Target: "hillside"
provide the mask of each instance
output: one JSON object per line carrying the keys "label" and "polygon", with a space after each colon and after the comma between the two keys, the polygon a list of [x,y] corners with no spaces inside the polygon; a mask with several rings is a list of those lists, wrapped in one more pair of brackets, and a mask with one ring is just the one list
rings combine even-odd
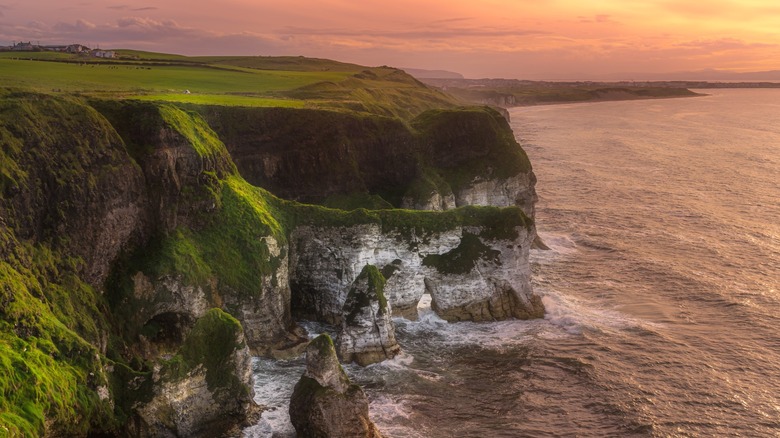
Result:
{"label": "hillside", "polygon": [[506,120],[489,107],[456,107],[452,98],[426,87],[399,70],[294,58],[193,58],[130,51],[117,61],[96,61],[41,53],[38,60],[0,59],[0,136],[0,430],[8,436],[220,436],[257,422],[258,408],[252,401],[250,355],[287,356],[298,354],[305,339],[294,320],[299,317],[339,325],[344,319],[345,294],[368,264],[383,277],[387,309],[411,318],[423,293],[431,293],[434,311],[449,321],[541,317],[544,306],[531,289],[528,251],[534,239],[535,178],[528,158],[516,142]]}
{"label": "hillside", "polygon": [[194,57],[121,50],[115,59],[94,58],[75,54],[47,52],[0,52],[0,82],[6,87],[15,87],[47,93],[73,94],[111,99],[156,101],[231,106],[312,108],[353,111],[404,118],[413,117],[427,109],[456,106],[456,101],[452,97],[424,85],[400,70],[387,67],[365,67],[326,60],[297,57]]}

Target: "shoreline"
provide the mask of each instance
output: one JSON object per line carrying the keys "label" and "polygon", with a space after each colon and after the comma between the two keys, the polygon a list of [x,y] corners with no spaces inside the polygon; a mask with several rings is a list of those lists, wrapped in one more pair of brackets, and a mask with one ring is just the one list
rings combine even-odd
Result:
{"label": "shoreline", "polygon": [[696,94],[688,95],[660,96],[639,96],[620,98],[596,98],[588,100],[551,101],[549,102],[532,102],[509,106],[502,106],[501,108],[507,109],[528,107],[553,105],[576,104],[611,102],[624,101],[649,100],[671,99],[684,98],[694,98],[710,96],[711,94],[692,92]]}

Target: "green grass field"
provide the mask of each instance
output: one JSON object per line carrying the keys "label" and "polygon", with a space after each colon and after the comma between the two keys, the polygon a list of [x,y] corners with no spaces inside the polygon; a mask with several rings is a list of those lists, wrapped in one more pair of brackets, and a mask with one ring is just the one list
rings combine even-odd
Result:
{"label": "green grass field", "polygon": [[102,59],[80,55],[51,52],[0,52],[0,86],[49,93],[75,94],[108,99],[133,99],[195,104],[258,107],[308,107],[362,112],[409,119],[427,109],[455,106],[453,98],[418,82],[399,70],[387,67],[366,67],[322,59],[298,57],[193,57],[119,49],[117,59]]}
{"label": "green grass field", "polygon": [[88,64],[0,59],[0,81],[5,85],[45,91],[56,89],[69,92],[92,93],[114,92],[119,93],[164,93],[190,91],[194,93],[263,93],[293,89],[323,81],[342,81],[350,74],[342,72],[321,72],[273,71],[232,68],[218,68],[207,65],[182,66],[178,65],[150,66],[114,63]]}
{"label": "green grass field", "polygon": [[306,106],[306,102],[301,100],[287,99],[278,99],[236,95],[214,94],[154,94],[133,96],[132,99],[148,101],[161,101],[179,103],[206,105],[231,106],[254,107],[271,107],[302,108]]}

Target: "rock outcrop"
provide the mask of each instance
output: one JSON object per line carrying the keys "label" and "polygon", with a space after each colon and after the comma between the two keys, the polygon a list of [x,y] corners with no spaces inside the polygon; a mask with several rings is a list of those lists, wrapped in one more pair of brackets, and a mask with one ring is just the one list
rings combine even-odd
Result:
{"label": "rock outcrop", "polygon": [[535,218],[535,205],[538,199],[535,189],[536,181],[536,175],[532,173],[523,173],[501,180],[481,178],[475,178],[469,186],[458,191],[454,196],[456,206],[463,206],[471,205],[505,207],[519,206],[529,218]]}
{"label": "rock outcrop", "polygon": [[[415,319],[417,305],[425,292],[431,294],[433,310],[448,321],[480,321],[499,320],[512,317],[528,319],[543,316],[543,307],[538,296],[533,294],[530,283],[529,251],[533,237],[529,226],[523,224],[525,216],[518,208],[501,210],[470,207],[438,214],[448,218],[445,228],[426,228],[424,216],[437,214],[422,212],[389,212],[376,223],[349,226],[298,226],[291,235],[291,282],[293,289],[293,307],[303,316],[338,324],[342,324],[342,311],[352,284],[366,265],[380,266],[387,279],[384,293],[395,315]],[[411,229],[393,228],[387,222],[399,219],[398,215],[417,225]],[[458,213],[483,214],[480,219],[471,223]]]}
{"label": "rock outcrop", "polygon": [[324,203],[333,196],[369,194],[379,196],[395,207],[429,210],[442,210],[468,205],[519,205],[533,218],[529,208],[535,200],[534,177],[528,157],[516,141],[507,121],[495,109],[475,107],[445,110],[429,110],[418,115],[408,123],[384,117],[337,114],[327,111],[272,108],[235,108],[203,109],[204,116],[226,145],[240,172],[250,183],[267,189],[281,197],[305,202]]}
{"label": "rock outcrop", "polygon": [[[199,115],[168,105],[133,103],[100,102],[98,107],[117,129],[144,172],[149,203],[146,207],[155,239],[143,247],[127,269],[130,277],[138,281],[140,273],[155,292],[139,295],[137,283],[131,287],[137,292],[115,297],[120,310],[134,309],[127,317],[135,326],[144,327],[163,314],[177,313],[194,322],[210,306],[225,307],[242,322],[250,349],[258,355],[295,341],[287,338],[293,324],[290,314],[286,240],[275,218],[258,216],[246,183],[241,179],[223,143]],[[221,249],[229,240],[232,252]],[[236,253],[243,246],[244,253]]]}
{"label": "rock outcrop", "polygon": [[250,354],[239,322],[219,309],[212,309],[197,321],[177,354],[154,369],[155,390],[151,400],[138,410],[136,420],[130,426],[130,434],[141,437],[204,437],[223,436],[230,430],[238,434],[237,425],[248,426],[259,418],[259,407],[247,410],[246,405],[253,406],[251,386],[247,385],[251,378]]}
{"label": "rock outcrop", "polygon": [[363,366],[393,358],[401,350],[395,338],[395,328],[392,318],[391,306],[384,295],[385,279],[381,272],[374,265],[366,265],[350,287],[343,309],[342,327],[338,337],[338,352],[341,360],[348,363],[353,361]]}
{"label": "rock outcrop", "polygon": [[314,438],[382,438],[381,434],[369,417],[367,398],[359,386],[351,384],[338,360],[332,340],[328,335],[321,335],[310,343],[306,350],[306,370],[295,387],[290,403],[289,412],[291,421],[299,437]]}

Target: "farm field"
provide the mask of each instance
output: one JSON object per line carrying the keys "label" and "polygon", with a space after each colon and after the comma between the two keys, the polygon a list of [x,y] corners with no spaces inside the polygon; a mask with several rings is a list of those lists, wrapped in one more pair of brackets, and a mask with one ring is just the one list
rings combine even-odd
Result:
{"label": "farm field", "polygon": [[407,118],[434,107],[448,107],[457,104],[454,98],[424,85],[402,71],[388,67],[366,67],[327,60],[298,57],[194,57],[124,50],[120,50],[116,59],[103,59],[63,53],[45,52],[0,52],[0,83],[3,87],[47,93],[75,94],[93,98],[132,99],[193,104],[257,107],[303,107],[344,110]]}

